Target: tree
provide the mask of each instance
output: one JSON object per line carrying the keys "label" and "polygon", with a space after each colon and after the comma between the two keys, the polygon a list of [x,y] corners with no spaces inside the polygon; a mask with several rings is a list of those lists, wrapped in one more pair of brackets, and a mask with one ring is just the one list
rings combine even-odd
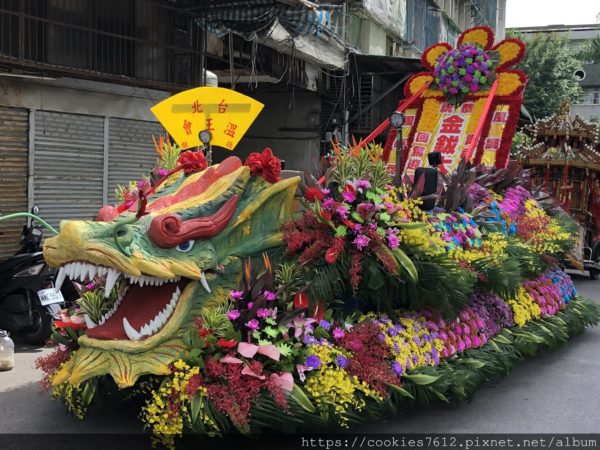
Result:
{"label": "tree", "polygon": [[524,105],[534,118],[538,119],[549,116],[557,112],[562,101],[566,99],[573,102],[579,98],[582,92],[580,85],[574,78],[573,73],[582,66],[572,51],[568,48],[566,39],[549,34],[541,34],[533,39],[525,41],[527,47],[525,57],[518,66],[527,74],[529,81],[525,90]]}
{"label": "tree", "polygon": [[596,63],[600,63],[600,34],[593,38],[586,42],[586,43],[578,53],[577,55],[581,61],[588,62]]}

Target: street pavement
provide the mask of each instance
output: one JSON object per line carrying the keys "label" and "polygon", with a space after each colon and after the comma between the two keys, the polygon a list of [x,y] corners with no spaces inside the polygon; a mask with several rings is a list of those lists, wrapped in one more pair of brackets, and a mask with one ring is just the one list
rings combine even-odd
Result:
{"label": "street pavement", "polygon": [[[360,427],[356,432],[384,433],[600,433],[600,414],[598,408],[600,393],[598,378],[600,371],[600,328],[594,328],[575,338],[568,344],[559,349],[520,363],[510,375],[496,382],[486,384],[469,404],[464,403],[456,407],[443,406]],[[17,341],[16,366],[12,371],[0,372],[0,433],[139,433],[141,429],[137,410],[132,405],[112,402],[107,398],[105,407],[98,409],[92,408],[85,420],[81,421],[67,414],[61,403],[40,392],[38,382],[41,373],[32,367],[37,356],[48,354],[52,349],[33,347]],[[600,302],[600,282],[574,276],[578,292]]]}

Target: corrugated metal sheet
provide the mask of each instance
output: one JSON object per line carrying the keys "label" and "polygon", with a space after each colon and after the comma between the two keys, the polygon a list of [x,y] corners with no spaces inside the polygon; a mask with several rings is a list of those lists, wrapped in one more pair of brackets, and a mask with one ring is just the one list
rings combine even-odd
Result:
{"label": "corrugated metal sheet", "polygon": [[35,111],[34,175],[34,202],[40,209],[40,215],[52,225],[57,226],[62,219],[70,218],[93,219],[102,205],[103,191],[103,161],[104,117],[43,111]]}
{"label": "corrugated metal sheet", "polygon": [[157,157],[152,139],[153,134],[158,141],[159,135],[166,133],[158,122],[143,121],[115,118],[110,118],[109,123],[109,160],[108,197],[109,203],[113,204],[118,202],[115,196],[115,188],[119,184],[125,187],[130,180],[139,180],[144,173],[148,173],[152,168]]}
{"label": "corrugated metal sheet", "polygon": [[[28,113],[27,109],[0,107],[0,211],[5,214],[27,211],[28,142]],[[11,220],[0,222],[0,260],[12,254],[18,249],[20,240],[22,226],[25,221]]]}

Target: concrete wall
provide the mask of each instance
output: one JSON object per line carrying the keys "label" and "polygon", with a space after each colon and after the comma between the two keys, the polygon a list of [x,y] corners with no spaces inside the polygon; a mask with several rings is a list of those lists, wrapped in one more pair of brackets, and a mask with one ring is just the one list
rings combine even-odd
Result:
{"label": "concrete wall", "polygon": [[584,104],[571,104],[571,115],[573,118],[576,114],[588,121],[594,117],[600,117],[600,105]]}
{"label": "concrete wall", "polygon": [[286,161],[286,169],[312,170],[317,166],[319,157],[320,134],[317,122],[314,126],[309,124],[311,117],[318,117],[320,110],[320,100],[315,92],[301,91],[290,92],[251,92],[245,93],[265,105],[261,113],[233,152],[218,148],[214,149],[214,161],[217,162],[230,155],[236,155],[243,160],[252,152],[260,152],[266,147],[270,147],[276,156]]}

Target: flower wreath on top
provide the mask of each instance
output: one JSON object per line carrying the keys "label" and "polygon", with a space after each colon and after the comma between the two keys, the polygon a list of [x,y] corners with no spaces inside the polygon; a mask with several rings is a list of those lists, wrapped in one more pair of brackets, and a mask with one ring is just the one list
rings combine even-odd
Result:
{"label": "flower wreath on top", "polygon": [[425,91],[425,97],[445,96],[446,101],[454,105],[462,103],[467,96],[487,96],[494,80],[498,80],[496,95],[503,96],[519,94],[524,88],[528,77],[519,69],[508,69],[522,59],[525,52],[525,45],[522,41],[512,38],[505,39],[494,46],[494,35],[490,27],[480,26],[463,31],[459,38],[455,49],[449,43],[438,43],[426,49],[420,60],[427,71],[416,74],[406,84],[405,93],[407,97],[415,93],[427,82],[431,82],[430,88]]}

